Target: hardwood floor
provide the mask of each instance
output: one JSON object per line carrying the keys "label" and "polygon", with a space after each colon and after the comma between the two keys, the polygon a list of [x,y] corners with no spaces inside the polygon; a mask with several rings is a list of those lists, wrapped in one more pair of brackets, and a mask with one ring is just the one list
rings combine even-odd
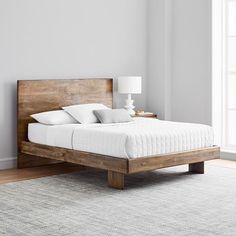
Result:
{"label": "hardwood floor", "polygon": [[[37,167],[21,169],[14,169],[4,170],[0,171],[0,184],[25,180],[55,175],[67,173],[76,172],[77,172],[82,170],[86,168],[78,165],[67,163],[61,163],[52,165],[49,166]],[[236,161],[220,160],[212,160],[207,162],[206,161],[206,165],[211,165],[224,167],[229,168],[236,168]]]}
{"label": "hardwood floor", "polygon": [[21,169],[12,169],[4,170],[0,171],[0,184],[25,180],[55,175],[79,171],[85,168],[81,166],[73,164],[67,163],[61,163],[57,164],[40,167],[36,167]]}

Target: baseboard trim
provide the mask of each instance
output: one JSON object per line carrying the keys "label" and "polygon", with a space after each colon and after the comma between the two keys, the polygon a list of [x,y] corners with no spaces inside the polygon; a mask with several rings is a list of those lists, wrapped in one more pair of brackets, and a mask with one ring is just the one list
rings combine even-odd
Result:
{"label": "baseboard trim", "polygon": [[0,170],[9,169],[16,168],[17,166],[17,158],[15,157],[11,157],[13,158],[6,158],[0,159]]}
{"label": "baseboard trim", "polygon": [[236,161],[236,153],[222,152],[221,152],[220,156],[221,154],[221,159],[225,160],[229,160]]}

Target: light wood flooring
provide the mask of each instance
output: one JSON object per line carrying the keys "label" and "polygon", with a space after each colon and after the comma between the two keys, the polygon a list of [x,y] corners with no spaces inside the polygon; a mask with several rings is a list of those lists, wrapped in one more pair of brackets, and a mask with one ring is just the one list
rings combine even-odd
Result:
{"label": "light wood flooring", "polygon": [[58,163],[60,164],[56,164],[45,166],[38,167],[19,169],[15,169],[1,170],[0,173],[0,184],[25,180],[55,175],[80,171],[81,170],[85,168],[80,166],[68,163]]}
{"label": "light wood flooring", "polygon": [[[30,168],[20,169],[14,169],[4,170],[0,171],[0,184],[25,180],[38,178],[42,177],[55,175],[68,173],[81,171],[81,170],[86,168],[81,166],[68,163],[59,163],[61,164],[56,164],[48,166]],[[220,160],[214,160],[206,162],[206,165],[223,166],[221,167],[235,168],[236,170],[236,161]]]}

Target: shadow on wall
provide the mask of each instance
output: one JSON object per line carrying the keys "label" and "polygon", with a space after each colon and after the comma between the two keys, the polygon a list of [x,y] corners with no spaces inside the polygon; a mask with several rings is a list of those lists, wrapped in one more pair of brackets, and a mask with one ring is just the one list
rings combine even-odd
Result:
{"label": "shadow on wall", "polygon": [[[1,129],[1,135],[5,135],[2,137],[3,141],[1,142],[3,153],[0,155],[4,155],[5,158],[9,158],[16,157],[17,153],[17,83],[15,82],[7,82],[3,84],[3,97],[5,101],[5,102],[2,101],[3,106],[3,110],[1,126],[0,131]],[[8,119],[8,122],[6,122],[6,119]]]}

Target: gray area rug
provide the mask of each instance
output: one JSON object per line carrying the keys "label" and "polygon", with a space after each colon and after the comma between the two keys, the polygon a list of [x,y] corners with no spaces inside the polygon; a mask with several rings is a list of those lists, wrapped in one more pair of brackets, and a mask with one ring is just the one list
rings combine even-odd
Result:
{"label": "gray area rug", "polygon": [[152,172],[134,175],[126,178],[126,189],[122,191],[106,188],[106,172],[83,171],[79,173],[66,174],[8,184],[0,185],[0,235],[36,235],[86,235],[130,235],[134,236],[145,235],[213,235],[232,235],[236,236],[236,169],[211,166],[206,166],[206,175],[190,174],[186,172],[187,166],[181,166]]}

